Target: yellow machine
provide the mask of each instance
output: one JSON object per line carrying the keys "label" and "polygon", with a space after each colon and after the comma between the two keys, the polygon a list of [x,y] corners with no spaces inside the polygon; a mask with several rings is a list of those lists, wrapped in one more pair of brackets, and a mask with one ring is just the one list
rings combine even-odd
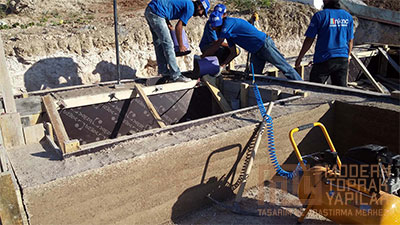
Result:
{"label": "yellow machine", "polygon": [[345,174],[341,173],[342,163],[338,156],[336,157],[336,164],[332,166],[322,165],[315,165],[311,167],[305,163],[294,140],[293,135],[296,132],[317,126],[321,128],[323,133],[332,153],[337,153],[327,131],[323,124],[316,122],[316,123],[304,125],[291,130],[289,136],[297,158],[304,172],[299,184],[298,191],[299,200],[307,207],[298,220],[299,223],[303,222],[305,217],[309,211],[311,209],[339,224],[388,224],[386,225],[400,224],[400,198],[392,194],[383,191],[371,192],[370,186],[383,185],[382,183],[377,184],[375,183],[367,185],[364,181],[368,181],[373,182],[369,179],[360,179],[363,175],[368,174],[360,170],[361,176],[356,177],[351,174]]}

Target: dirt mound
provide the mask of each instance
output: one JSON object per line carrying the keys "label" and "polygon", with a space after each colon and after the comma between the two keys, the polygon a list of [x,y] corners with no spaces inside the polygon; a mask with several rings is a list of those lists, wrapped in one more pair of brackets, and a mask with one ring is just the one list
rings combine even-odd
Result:
{"label": "dirt mound", "polygon": [[[26,90],[34,91],[38,89],[53,88],[69,85],[95,83],[117,79],[115,61],[114,27],[113,16],[113,1],[107,0],[78,0],[74,1],[56,0],[43,2],[39,0],[20,0],[30,5],[24,11],[18,14],[11,14],[0,20],[10,27],[0,31],[3,40],[12,81],[16,93]],[[119,39],[120,43],[120,63],[126,73],[122,74],[122,78],[145,77],[156,75],[155,56],[151,34],[144,17],[144,9],[149,1],[145,0],[134,1],[126,0],[118,0]],[[309,6],[297,3],[276,0],[271,8],[260,10],[259,28],[273,38],[277,46],[285,56],[293,56],[298,54],[304,37],[304,33],[315,10]],[[193,56],[200,53],[198,45],[202,36],[204,26],[206,18],[191,18],[186,29],[193,54],[178,59],[178,65],[182,71],[192,70],[193,66]],[[235,60],[237,65],[245,64],[247,55],[243,50],[241,56]],[[249,19],[252,15],[231,11],[233,16]]]}
{"label": "dirt mound", "polygon": [[399,0],[363,0],[367,5],[379,8],[387,9],[396,11],[400,11],[400,4]]}

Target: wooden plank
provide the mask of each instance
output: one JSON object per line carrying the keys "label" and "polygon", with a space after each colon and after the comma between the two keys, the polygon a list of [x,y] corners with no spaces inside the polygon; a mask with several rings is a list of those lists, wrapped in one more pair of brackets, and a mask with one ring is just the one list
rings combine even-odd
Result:
{"label": "wooden plank", "polygon": [[165,123],[164,123],[153,105],[143,90],[140,86],[139,84],[134,84],[134,86],[138,93],[140,97],[144,102],[146,106],[157,122],[158,124],[161,128],[166,127]]}
{"label": "wooden plank", "polygon": [[45,131],[44,127],[42,123],[31,126],[28,126],[23,128],[24,132],[25,142],[26,144],[30,144],[39,143],[45,136]]}
{"label": "wooden plank", "polygon": [[308,97],[309,96],[309,92],[302,90],[298,89],[294,89],[296,90],[293,90],[293,94],[295,95],[299,95],[303,97]]}
{"label": "wooden plank", "polygon": [[396,99],[400,100],[400,91],[395,91],[391,92],[391,97]]}
{"label": "wooden plank", "polygon": [[64,153],[66,153],[65,150],[64,142],[69,140],[68,135],[66,131],[60,116],[57,110],[56,104],[53,100],[52,96],[49,94],[43,97],[42,96],[43,103],[45,107],[51,123],[52,125],[57,138],[58,143]]}
{"label": "wooden plank", "polygon": [[391,44],[393,43],[389,44],[383,43],[370,42],[366,42],[366,44],[369,44],[373,46],[380,46],[385,47],[386,45],[389,49],[391,47],[400,48],[400,44]]}
{"label": "wooden plank", "polygon": [[2,40],[0,35],[0,94],[2,94],[5,106],[5,112],[8,113],[13,113],[17,112],[16,104],[14,98],[12,90],[12,86],[7,67],[6,62],[4,49]]}
{"label": "wooden plank", "polygon": [[[67,97],[63,97],[64,107],[67,108],[73,108],[88,105],[98,104],[112,101],[116,101],[123,100],[131,98],[139,97],[139,94],[132,95],[132,89],[124,89],[120,90],[116,89],[112,93],[115,97],[110,99],[110,92],[103,93],[90,95],[85,95],[77,97],[73,97],[69,98]],[[194,88],[198,82],[195,80],[186,83],[184,82],[171,83],[160,85],[151,86],[142,88],[144,94],[148,96],[161,94],[176,91]]]}
{"label": "wooden plank", "polygon": [[241,83],[240,96],[240,104],[241,108],[244,108],[248,106],[248,98],[249,84],[245,83]]}
{"label": "wooden plank", "polygon": [[357,51],[353,50],[352,53],[353,53],[359,58],[363,58],[372,57],[378,55],[378,52],[380,52],[376,49],[372,50],[364,51]]}
{"label": "wooden plank", "polygon": [[384,91],[380,86],[375,80],[372,76],[368,70],[362,62],[355,54],[351,53],[352,59],[353,57],[359,66],[360,66],[364,73],[371,82],[372,84],[379,92],[384,93]]}
{"label": "wooden plank", "polygon": [[303,81],[304,79],[304,67],[305,69],[304,65],[301,65],[300,68],[300,75],[302,79]]}
{"label": "wooden plank", "polygon": [[277,77],[279,77],[279,69],[275,69],[273,70],[268,70],[267,73],[268,76]]}
{"label": "wooden plank", "polygon": [[1,223],[5,225],[7,224],[16,225],[23,225],[23,220],[21,214],[19,203],[15,187],[12,179],[12,175],[9,173],[1,173],[0,176],[0,215]]}
{"label": "wooden plank", "polygon": [[6,151],[4,147],[1,144],[0,146],[0,173],[6,172],[10,170],[10,167],[8,159],[5,151]]}
{"label": "wooden plank", "polygon": [[[388,54],[385,50],[380,47],[378,47],[378,49],[386,59],[399,74],[400,72],[400,67]],[[384,75],[383,73],[382,75]]]}
{"label": "wooden plank", "polygon": [[388,59],[387,61],[382,53],[379,58],[379,63],[378,68],[379,74],[384,75],[382,76],[387,76],[387,71],[388,63]]}
{"label": "wooden plank", "polygon": [[6,114],[0,115],[0,127],[2,135],[3,143],[6,148],[10,148],[20,146],[25,144],[24,139],[23,133],[20,116],[19,113],[10,113]]}
{"label": "wooden plank", "polygon": [[63,143],[64,145],[65,153],[70,153],[80,150],[80,144],[79,140],[75,139],[71,140],[68,140]]}
{"label": "wooden plank", "polygon": [[202,78],[206,85],[208,87],[212,94],[214,98],[217,102],[218,104],[221,108],[223,112],[227,112],[232,110],[230,106],[224,97],[221,91],[217,88],[215,78],[208,75],[204,76]]}

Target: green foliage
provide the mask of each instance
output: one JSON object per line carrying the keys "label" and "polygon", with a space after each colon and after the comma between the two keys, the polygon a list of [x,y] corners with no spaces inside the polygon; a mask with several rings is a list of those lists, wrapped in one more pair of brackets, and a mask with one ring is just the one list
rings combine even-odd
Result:
{"label": "green foliage", "polygon": [[10,29],[10,27],[8,25],[4,24],[5,25],[0,25],[0,30],[6,29]]}
{"label": "green foliage", "polygon": [[[78,23],[79,24],[89,24],[91,20],[94,20],[95,18],[94,14],[81,15],[78,13],[72,13],[67,16],[68,20],[64,20],[62,15],[57,11],[47,11],[37,19],[40,21],[32,21],[26,24],[22,24],[17,22],[10,25],[4,24],[0,26],[0,30],[17,28],[26,29],[30,27],[39,26],[60,26],[64,24]],[[7,4],[0,4],[0,19],[5,17],[8,13],[9,9],[10,0],[7,0]]]}
{"label": "green foliage", "polygon": [[41,23],[45,23],[49,20],[48,19],[47,17],[44,17],[40,18],[39,22]]}
{"label": "green foliage", "polygon": [[274,0],[226,0],[225,2],[228,4],[241,11],[255,12],[262,8],[269,8]]}

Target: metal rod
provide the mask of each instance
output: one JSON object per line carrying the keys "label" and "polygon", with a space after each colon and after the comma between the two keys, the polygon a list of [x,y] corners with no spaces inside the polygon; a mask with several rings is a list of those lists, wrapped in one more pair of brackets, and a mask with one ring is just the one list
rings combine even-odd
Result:
{"label": "metal rod", "polygon": [[118,84],[120,84],[121,77],[120,74],[119,57],[119,49],[118,32],[118,26],[117,9],[117,1],[115,0],[113,1],[114,15],[114,22],[115,34],[115,38],[116,56],[116,62],[117,70],[118,80]]}

